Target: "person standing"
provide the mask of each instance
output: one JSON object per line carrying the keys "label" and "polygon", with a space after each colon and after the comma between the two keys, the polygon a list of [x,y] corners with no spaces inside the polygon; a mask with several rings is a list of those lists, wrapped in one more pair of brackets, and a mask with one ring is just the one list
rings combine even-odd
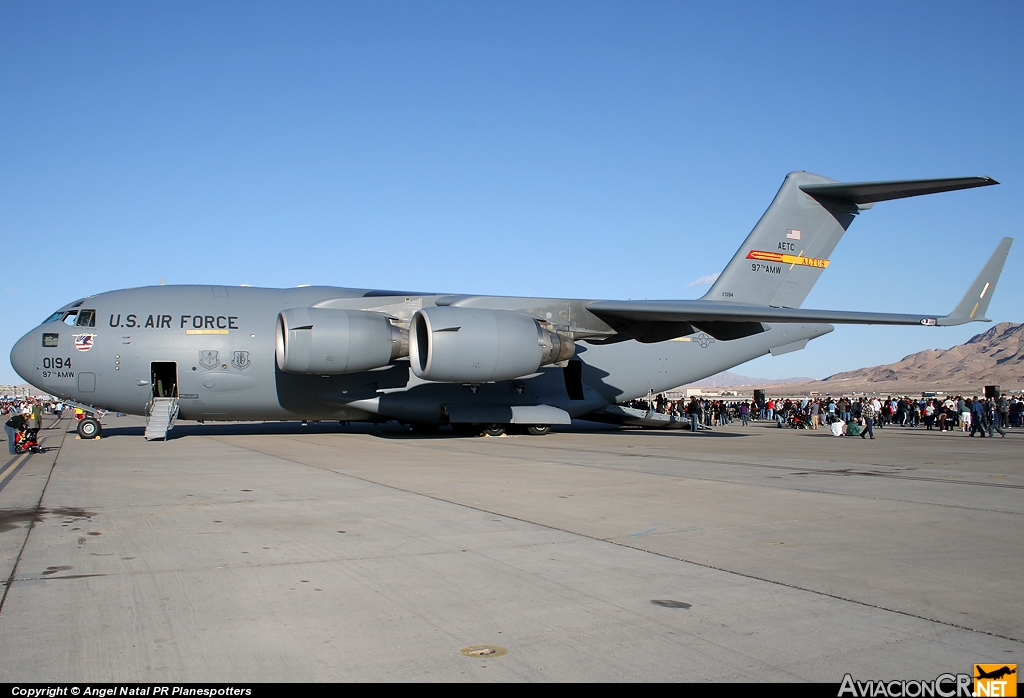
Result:
{"label": "person standing", "polygon": [[975,395],[973,401],[967,400],[965,403],[969,411],[970,435],[972,438],[976,431],[980,434],[981,438],[985,438],[985,411],[983,403]]}
{"label": "person standing", "polygon": [[935,409],[933,401],[928,401],[924,409],[924,420],[927,430],[933,430],[933,426],[935,419]]}
{"label": "person standing", "polygon": [[966,399],[959,397],[957,401],[957,409],[959,413],[960,421],[961,431],[966,433],[971,424],[971,406],[968,401],[970,399]]}
{"label": "person standing", "polygon": [[998,431],[1002,438],[1005,438],[1005,433],[1001,427],[1000,420],[1000,414],[998,410],[998,405],[995,400],[990,398],[986,404],[986,413],[988,436],[994,439],[993,431]]}
{"label": "person standing", "polygon": [[687,412],[690,418],[691,424],[691,431],[695,433],[698,431],[698,421],[700,417],[701,408],[695,396],[691,396],[691,401],[687,407]]}
{"label": "person standing", "polygon": [[860,435],[862,439],[869,435],[871,439],[874,439],[873,428],[874,419],[877,413],[872,401],[868,401],[863,404],[861,411],[861,414],[865,422],[865,427]]}

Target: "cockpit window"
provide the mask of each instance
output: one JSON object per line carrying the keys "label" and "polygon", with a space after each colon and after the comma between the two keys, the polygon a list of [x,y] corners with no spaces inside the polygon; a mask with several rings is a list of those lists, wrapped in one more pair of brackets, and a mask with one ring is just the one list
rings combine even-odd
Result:
{"label": "cockpit window", "polygon": [[[65,324],[76,325],[78,311],[77,309],[81,307],[86,299],[82,299],[53,313],[45,320],[43,324],[59,321],[63,321]],[[93,311],[93,321],[88,326],[94,326],[95,319],[95,311]]]}
{"label": "cockpit window", "polygon": [[95,327],[95,309],[81,309],[78,314],[76,325],[80,327]]}

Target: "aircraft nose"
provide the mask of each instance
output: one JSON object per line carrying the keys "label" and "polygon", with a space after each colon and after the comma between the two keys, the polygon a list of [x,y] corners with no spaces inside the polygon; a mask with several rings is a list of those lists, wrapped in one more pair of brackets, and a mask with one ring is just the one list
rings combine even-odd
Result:
{"label": "aircraft nose", "polygon": [[20,339],[13,348],[10,356],[11,364],[17,373],[26,381],[30,381],[35,367],[35,352],[37,341],[38,333],[31,332]]}

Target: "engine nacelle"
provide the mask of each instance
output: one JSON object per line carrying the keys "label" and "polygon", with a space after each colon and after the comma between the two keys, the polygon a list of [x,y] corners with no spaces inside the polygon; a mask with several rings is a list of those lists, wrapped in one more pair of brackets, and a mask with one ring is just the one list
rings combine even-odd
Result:
{"label": "engine nacelle", "polygon": [[358,372],[382,367],[407,354],[408,334],[379,313],[356,310],[342,310],[310,307],[286,309],[278,315],[276,338],[276,358],[278,367],[284,372],[327,375]]}
{"label": "engine nacelle", "polygon": [[573,356],[575,349],[573,341],[566,335],[561,335],[533,318],[517,312],[449,306],[423,308],[413,316],[409,336],[410,359],[415,375],[425,380],[472,383],[512,379],[536,372],[540,366],[565,360]]}

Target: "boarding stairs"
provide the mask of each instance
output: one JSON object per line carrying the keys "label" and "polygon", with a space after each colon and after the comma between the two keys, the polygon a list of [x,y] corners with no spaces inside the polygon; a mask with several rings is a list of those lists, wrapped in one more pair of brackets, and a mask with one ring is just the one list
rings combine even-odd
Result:
{"label": "boarding stairs", "polygon": [[177,397],[158,397],[152,399],[147,408],[147,421],[145,435],[145,440],[167,439],[167,434],[173,427],[179,409]]}

